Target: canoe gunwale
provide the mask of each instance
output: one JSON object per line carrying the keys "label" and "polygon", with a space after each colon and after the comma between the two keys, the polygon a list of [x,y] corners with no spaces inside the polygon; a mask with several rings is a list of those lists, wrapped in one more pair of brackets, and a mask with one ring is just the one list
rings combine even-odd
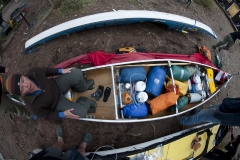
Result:
{"label": "canoe gunwale", "polygon": [[156,62],[169,61],[173,62],[171,61],[176,62],[191,63],[191,64],[193,63],[198,65],[208,67],[216,70],[220,70],[218,68],[204,64],[196,62],[186,60],[170,59],[156,59],[152,58],[154,59],[142,60],[135,61],[121,62],[112,64],[108,64],[99,66],[95,66],[87,68],[82,69],[82,71],[86,71],[94,69],[109,67],[114,66],[118,66],[130,64],[134,64],[148,62]]}

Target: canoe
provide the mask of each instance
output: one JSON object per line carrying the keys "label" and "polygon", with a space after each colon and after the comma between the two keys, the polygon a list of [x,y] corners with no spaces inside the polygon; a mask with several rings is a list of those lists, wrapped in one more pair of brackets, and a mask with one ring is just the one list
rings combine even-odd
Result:
{"label": "canoe", "polygon": [[[86,91],[82,93],[73,92],[71,98],[74,102],[81,96],[94,100],[97,104],[96,111],[95,113],[90,113],[85,117],[79,118],[82,120],[97,122],[121,123],[145,122],[150,121],[164,119],[180,115],[200,106],[215,96],[224,87],[228,84],[232,77],[229,73],[224,72],[227,77],[224,83],[216,83],[214,79],[217,73],[220,73],[220,70],[208,61],[205,57],[198,53],[191,55],[168,54],[158,53],[137,53],[113,54],[105,53],[101,51],[97,51],[72,58],[55,66],[57,68],[59,67],[64,68],[73,66],[77,64],[90,64],[95,66],[82,69],[83,72],[87,80],[92,78],[95,82],[94,89]],[[201,99],[193,103],[187,103],[181,111],[176,105],[171,106],[155,114],[151,114],[151,112],[147,112],[145,117],[127,116],[124,113],[129,105],[133,104],[135,108],[134,94],[129,94],[133,101],[129,104],[124,103],[124,89],[125,83],[119,82],[119,75],[123,69],[131,70],[135,67],[142,67],[146,72],[147,81],[150,81],[148,77],[149,71],[152,67],[160,66],[169,70],[175,66],[179,66],[183,67],[190,66],[195,66],[197,65],[202,72],[206,72],[210,68],[213,72],[213,77],[207,77],[205,84],[205,88],[201,89],[205,91],[207,96],[202,96]],[[104,95],[98,101],[90,95],[97,91],[97,89],[100,85],[104,87],[104,91],[107,87],[111,88],[111,93],[106,103],[103,101]],[[159,93],[161,95],[166,93],[163,86],[161,91]],[[150,107],[147,102],[140,103],[147,106],[147,110]],[[211,85],[215,85],[215,90],[211,90]],[[137,82],[132,81],[131,86],[135,85]],[[169,71],[170,77],[176,79]],[[164,77],[162,81],[166,81],[166,77]],[[174,100],[175,105],[178,102]],[[158,106],[162,106],[161,102]],[[154,96],[158,98],[158,95]],[[150,99],[151,96],[147,97]],[[149,92],[147,92],[148,96]]]}
{"label": "canoe", "polygon": [[[117,148],[113,149],[109,147],[111,149],[107,150],[94,152],[90,152],[86,153],[87,156],[90,160],[92,157],[97,158],[101,158],[102,160],[113,159],[127,159],[131,160],[140,159],[163,160],[168,159],[174,160],[185,159],[198,159],[204,156],[212,150],[218,140],[219,132],[221,126],[215,124],[210,123],[194,127],[181,131],[159,138],[143,143],[121,148]],[[196,151],[190,147],[193,143],[193,139],[202,138],[199,142],[200,146]]]}
{"label": "canoe", "polygon": [[217,39],[217,37],[213,30],[208,26],[196,20],[191,19],[183,16],[167,13],[154,11],[136,10],[120,10],[118,11],[106,12],[87,16],[71,20],[58,25],[51,28],[43,32],[42,32],[28,40],[25,44],[25,49],[27,50],[39,44],[41,44],[60,36],[69,34],[70,33],[83,30],[108,26],[137,23],[143,22],[147,22],[158,23],[162,27],[179,31],[185,33],[194,32],[198,32],[206,34],[211,36]]}

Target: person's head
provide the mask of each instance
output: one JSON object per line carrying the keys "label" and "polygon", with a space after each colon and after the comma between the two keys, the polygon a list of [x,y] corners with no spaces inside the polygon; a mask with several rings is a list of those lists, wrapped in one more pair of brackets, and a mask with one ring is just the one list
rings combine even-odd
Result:
{"label": "person's head", "polygon": [[19,96],[23,95],[27,95],[25,94],[30,93],[29,90],[30,87],[29,82],[30,81],[29,78],[20,74],[15,74],[11,75],[7,78],[6,83],[6,88],[9,93],[15,95]]}

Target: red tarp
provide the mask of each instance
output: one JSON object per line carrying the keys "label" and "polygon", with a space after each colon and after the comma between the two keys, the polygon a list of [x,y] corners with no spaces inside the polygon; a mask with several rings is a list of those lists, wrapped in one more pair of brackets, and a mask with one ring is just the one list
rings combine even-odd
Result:
{"label": "red tarp", "polygon": [[217,69],[218,68],[214,65],[206,58],[201,54],[197,53],[195,53],[191,55],[175,54],[155,53],[133,53],[117,54],[113,53],[113,54],[106,53],[102,51],[95,51],[97,52],[93,52],[75,57],[54,66],[56,68],[65,68],[73,64],[92,64],[93,66],[97,66],[101,65],[118,63],[122,62],[135,61],[143,60],[160,59],[171,59],[184,60],[201,63],[207,65],[211,66]]}

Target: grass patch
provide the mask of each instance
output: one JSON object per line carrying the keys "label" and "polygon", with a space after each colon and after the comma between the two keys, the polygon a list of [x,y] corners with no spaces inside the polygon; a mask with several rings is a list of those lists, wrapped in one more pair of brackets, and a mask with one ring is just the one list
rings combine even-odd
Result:
{"label": "grass patch", "polygon": [[205,7],[206,8],[210,9],[211,11],[213,9],[214,1],[212,0],[195,0],[193,1]]}
{"label": "grass patch", "polygon": [[56,16],[58,20],[62,20],[63,18],[64,17],[62,12],[58,11],[57,10]]}
{"label": "grass patch", "polygon": [[139,3],[138,0],[129,0],[129,3],[134,5]]}
{"label": "grass patch", "polygon": [[68,13],[73,13],[78,12],[82,10],[83,10],[86,5],[91,4],[92,0],[58,0],[58,8],[57,8],[55,13],[58,20],[64,20],[65,17],[67,17]]}
{"label": "grass patch", "polygon": [[48,11],[49,10],[45,10],[43,11],[39,13],[38,13],[36,17],[38,23],[42,18],[43,18]]}
{"label": "grass patch", "polygon": [[69,12],[83,9],[84,7],[92,2],[91,0],[59,0],[61,4],[60,8],[59,6],[59,11],[64,12]]}
{"label": "grass patch", "polygon": [[18,22],[15,22],[13,26],[13,30],[17,30],[19,27],[20,26]]}
{"label": "grass patch", "polygon": [[9,37],[5,34],[0,34],[0,44],[4,43],[7,39]]}

